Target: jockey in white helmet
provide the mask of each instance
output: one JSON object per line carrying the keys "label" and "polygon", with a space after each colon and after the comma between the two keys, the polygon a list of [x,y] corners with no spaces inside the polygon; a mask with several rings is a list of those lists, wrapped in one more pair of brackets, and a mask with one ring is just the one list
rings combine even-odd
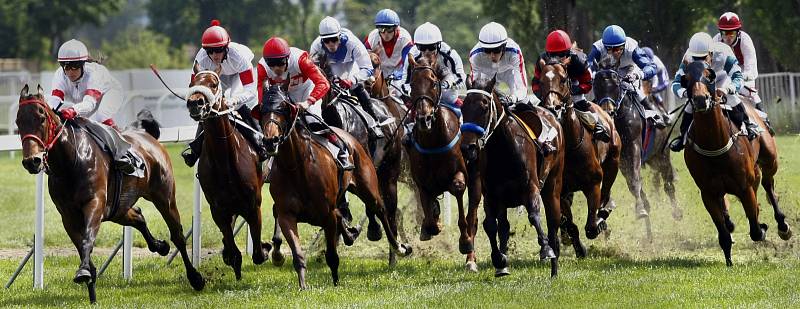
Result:
{"label": "jockey in white helmet", "polygon": [[496,75],[497,81],[506,84],[509,89],[509,98],[512,103],[534,104],[527,92],[527,76],[523,54],[519,46],[515,41],[508,37],[506,29],[500,23],[490,22],[482,27],[478,35],[479,42],[470,50],[469,59],[471,67],[470,80],[481,79],[490,79]]}
{"label": "jockey in white helmet", "polygon": [[[435,62],[437,67],[437,71],[445,75],[439,77],[442,84],[442,91],[441,98],[442,102],[452,105],[460,106],[457,90],[463,88],[466,76],[461,59],[457,52],[442,40],[442,35],[438,27],[430,22],[427,22],[417,27],[414,33],[414,44],[409,53],[415,60],[419,60],[423,57],[428,58],[430,62]],[[411,80],[410,63],[406,60],[402,72],[403,74],[404,88],[409,88]]]}
{"label": "jockey in white helmet", "polygon": [[[71,120],[79,116],[91,119],[85,123],[86,128],[102,139],[113,153],[115,167],[127,174],[134,173],[133,159],[128,155],[129,144],[119,137],[117,130],[109,128],[116,128],[113,118],[122,105],[124,96],[120,82],[114,78],[106,67],[90,59],[88,50],[82,42],[73,39],[62,44],[58,51],[58,61],[60,65],[53,77],[51,94],[47,99],[48,104],[53,108],[58,108],[66,101],[74,104],[57,112],[66,120]],[[96,125],[101,123],[106,125]]]}
{"label": "jockey in white helmet", "polygon": [[[239,43],[231,42],[228,32],[221,26],[219,20],[213,20],[210,27],[205,30],[201,38],[202,48],[196,55],[194,63],[198,71],[214,71],[221,68],[219,75],[221,82],[222,89],[226,95],[226,102],[230,108],[236,109],[242,118],[253,130],[243,129],[239,130],[255,149],[260,161],[266,160],[268,156],[263,143],[263,136],[259,124],[251,117],[251,110],[257,103],[257,92],[252,63],[254,55],[250,48]],[[182,153],[185,163],[192,167],[199,157],[202,146],[202,130],[199,125],[195,141],[189,142],[189,147]],[[191,80],[195,79],[193,73]]]}

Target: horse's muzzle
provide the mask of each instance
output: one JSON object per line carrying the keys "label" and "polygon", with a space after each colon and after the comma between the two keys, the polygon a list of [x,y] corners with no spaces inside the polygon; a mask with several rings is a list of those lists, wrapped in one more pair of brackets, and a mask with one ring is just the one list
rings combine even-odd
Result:
{"label": "horse's muzzle", "polygon": [[434,116],[432,115],[427,115],[425,116],[421,115],[417,117],[417,122],[423,124],[422,128],[426,130],[430,130],[432,127]]}
{"label": "horse's muzzle", "polygon": [[266,138],[265,141],[265,146],[268,155],[273,156],[277,154],[280,143],[280,138],[278,137],[274,137],[270,138]]}
{"label": "horse's muzzle", "polygon": [[37,174],[41,172],[44,168],[44,154],[45,153],[41,152],[23,159],[22,162],[24,168],[31,174]]}
{"label": "horse's muzzle", "polygon": [[461,145],[461,150],[463,158],[469,162],[471,162],[477,160],[478,154],[478,145],[475,143],[465,143]]}

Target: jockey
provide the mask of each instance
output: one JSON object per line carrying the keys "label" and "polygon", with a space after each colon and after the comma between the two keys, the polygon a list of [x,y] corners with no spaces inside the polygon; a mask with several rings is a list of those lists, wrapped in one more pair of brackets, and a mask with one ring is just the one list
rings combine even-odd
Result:
{"label": "jockey", "polygon": [[[286,91],[292,102],[296,102],[301,109],[319,117],[313,118],[315,122],[321,122],[321,106],[323,98],[330,88],[329,83],[323,74],[310,58],[307,52],[288,45],[287,41],[279,37],[272,37],[265,42],[262,51],[262,57],[258,62],[257,70],[258,74],[258,102],[264,102],[263,90],[273,85],[279,85]],[[338,158],[345,169],[352,169],[353,166],[349,159],[347,148],[332,130],[326,130],[328,140],[339,149]],[[256,108],[253,112],[256,118],[261,119],[260,108]]]}
{"label": "jockey", "polygon": [[380,57],[381,63],[381,69],[385,77],[390,78],[392,86],[389,91],[394,94],[398,94],[398,89],[402,84],[403,68],[406,57],[410,50],[414,46],[411,36],[407,30],[400,26],[400,19],[396,12],[390,9],[383,9],[376,14],[375,21],[376,29],[371,31],[365,41],[365,45],[368,51],[375,53]]}
{"label": "jockey", "polygon": [[535,62],[534,77],[532,81],[532,92],[542,98],[544,94],[540,94],[540,80],[541,76],[540,59],[546,62],[556,60],[564,65],[570,82],[570,88],[571,100],[581,117],[577,117],[593,132],[594,139],[606,142],[610,142],[610,135],[608,129],[605,128],[598,115],[591,110],[591,104],[585,99],[585,94],[590,92],[592,88],[592,79],[588,64],[586,61],[586,55],[580,51],[572,50],[572,43],[570,38],[566,32],[562,30],[554,30],[547,36],[545,44],[545,52],[540,55],[538,60]]}
{"label": "jockey", "polygon": [[[757,59],[755,48],[752,40],[749,34],[741,30],[742,24],[738,15],[732,12],[726,12],[719,17],[718,24],[719,33],[714,36],[714,41],[724,43],[731,47],[742,70],[742,74],[744,79],[744,85],[739,89],[739,94],[751,101],[758,110],[765,112],[762,102],[755,85],[755,80],[758,76]],[[766,117],[765,122],[771,132],[774,132],[769,121]]]}
{"label": "jockey", "polygon": [[[732,108],[731,119],[741,119],[738,124],[744,123],[747,128],[748,139],[753,140],[758,134],[758,127],[750,121],[740,100],[736,94],[743,83],[743,77],[734,54],[730,47],[720,42],[714,42],[710,35],[704,32],[700,32],[693,35],[689,43],[689,47],[684,56],[672,85],[672,89],[678,99],[688,99],[688,91],[681,83],[684,73],[685,66],[691,61],[705,61],[715,73],[716,77],[714,84],[718,95],[724,95],[726,104]],[[677,152],[684,148],[684,138],[693,119],[693,111],[692,104],[687,104],[680,127],[680,136],[674,139],[670,144],[670,149]]]}
{"label": "jockey", "polygon": [[53,78],[51,96],[47,98],[48,105],[56,110],[65,101],[71,101],[74,105],[57,111],[64,120],[72,120],[79,116],[87,118],[92,121],[85,121],[85,127],[96,137],[102,139],[105,144],[100,146],[111,152],[114,163],[114,167],[126,174],[131,174],[135,172],[134,160],[129,152],[130,144],[124,141],[117,130],[112,118],[120,108],[123,101],[122,87],[119,81],[111,75],[106,67],[90,59],[87,47],[80,41],[73,39],[61,45],[58,51],[57,59],[60,65]]}
{"label": "jockey", "polygon": [[537,102],[531,102],[527,94],[527,78],[523,54],[518,44],[508,37],[506,29],[502,25],[495,22],[490,22],[482,27],[479,33],[479,41],[470,52],[469,59],[471,70],[470,77],[472,81],[476,79],[490,79],[496,75],[497,82],[505,83],[509,88],[510,94],[508,98],[511,104],[521,103],[530,105]]}
{"label": "jockey", "polygon": [[[597,72],[597,64],[609,53],[617,63],[617,72],[625,81],[635,88],[638,102],[647,109],[654,111],[656,110],[647,99],[642,90],[640,80],[650,80],[656,73],[656,67],[647,57],[642,49],[638,47],[638,42],[630,37],[627,37],[623,29],[617,25],[610,25],[605,28],[603,32],[602,39],[595,42],[588,57],[588,61],[592,65],[593,71]],[[658,113],[650,112],[645,115],[653,114],[647,118],[658,128],[665,128],[666,126]]]}
{"label": "jockey", "polygon": [[[664,102],[661,93],[669,87],[670,80],[669,77],[669,73],[662,61],[658,56],[654,54],[653,50],[649,47],[643,47],[642,49],[650,60],[655,64],[657,73],[656,74],[651,81],[651,93],[656,100],[656,103],[663,107]],[[668,116],[665,120],[669,120]]]}
{"label": "jockey", "polygon": [[[375,112],[370,96],[366,89],[364,83],[374,83],[372,64],[366,48],[350,30],[341,27],[338,21],[332,17],[328,16],[319,23],[319,35],[311,44],[310,53],[313,58],[324,54],[335,78],[338,79],[338,84],[341,88],[350,90],[357,98],[362,107],[377,123],[373,123],[371,130],[378,137],[384,137],[380,126],[391,120],[384,117]],[[382,116],[380,120],[377,116]]]}
{"label": "jockey", "polygon": [[[200,71],[212,71],[222,68],[219,74],[222,89],[226,94],[228,106],[236,110],[242,119],[251,129],[241,128],[240,131],[243,135],[254,147],[260,161],[265,161],[268,157],[260,127],[251,115],[251,110],[257,103],[257,90],[254,81],[252,61],[254,56],[249,47],[230,41],[229,35],[225,29],[219,25],[219,20],[213,20],[210,27],[205,30],[202,36],[202,48],[197,54],[194,62]],[[187,166],[193,166],[199,157],[202,149],[202,127],[198,125],[197,136],[181,154]]]}
{"label": "jockey", "polygon": [[[409,52],[416,62],[424,57],[431,63],[436,63],[435,71],[444,75],[439,77],[441,87],[440,102],[451,106],[460,107],[462,103],[458,96],[458,89],[464,88],[466,76],[461,59],[456,51],[443,41],[440,29],[429,21],[415,28],[414,37],[414,45]],[[410,93],[410,86],[412,73],[410,65],[410,61],[406,59],[401,80],[404,81],[403,88],[403,93]],[[403,143],[412,143],[411,135],[414,125],[413,117],[408,117],[409,120],[406,125],[406,135]]]}

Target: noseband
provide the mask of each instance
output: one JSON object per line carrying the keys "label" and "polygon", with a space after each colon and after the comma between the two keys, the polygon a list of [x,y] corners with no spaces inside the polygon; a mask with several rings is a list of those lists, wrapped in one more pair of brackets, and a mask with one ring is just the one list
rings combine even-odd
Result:
{"label": "noseband", "polygon": [[224,94],[222,91],[220,76],[215,72],[206,70],[207,71],[201,71],[195,74],[195,81],[200,75],[207,74],[211,74],[216,80],[218,84],[216,91],[214,91],[209,87],[205,85],[195,85],[189,88],[190,95],[198,93],[202,94],[206,102],[205,104],[199,105],[200,111],[199,115],[200,119],[206,119],[219,117],[234,112],[235,108],[229,108],[223,109]]}
{"label": "noseband", "polygon": [[499,116],[493,94],[480,89],[467,89],[467,95],[474,94],[478,94],[488,98],[490,102],[489,115],[488,114],[489,119],[485,129],[480,124],[468,122],[461,125],[461,130],[468,132],[472,132],[477,133],[480,137],[477,142],[479,149],[483,148],[492,134],[505,116],[505,109],[501,107]]}

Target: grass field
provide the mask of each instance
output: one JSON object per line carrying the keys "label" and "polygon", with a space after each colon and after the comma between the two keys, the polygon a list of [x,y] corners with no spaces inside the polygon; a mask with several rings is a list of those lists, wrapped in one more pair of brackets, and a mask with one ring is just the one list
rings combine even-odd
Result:
{"label": "grass field", "polygon": [[[650,172],[645,173],[645,186],[655,208],[651,211],[654,239],[652,243],[646,241],[642,222],[634,219],[631,198],[620,175],[612,193],[619,207],[609,221],[611,235],[586,242],[590,258],[578,261],[571,247],[562,246],[560,277],[551,281],[547,265],[537,261],[538,245],[524,215],[511,214],[512,232],[510,247],[512,276],[496,279],[488,257],[488,242],[481,227],[476,242],[480,270],[478,274],[465,273],[457,246],[458,229],[453,220],[440,236],[429,242],[419,242],[417,229],[410,206],[404,211],[405,234],[415,249],[413,256],[400,260],[396,268],[389,269],[384,259],[387,252],[385,240],[375,244],[362,238],[352,247],[341,247],[340,287],[333,287],[324,258],[318,252],[309,254],[309,291],[297,292],[296,277],[289,260],[281,269],[268,265],[255,266],[245,257],[242,281],[237,282],[218,254],[207,255],[199,269],[209,282],[203,292],[193,292],[189,286],[180,262],[166,267],[165,259],[154,255],[134,258],[134,279],[128,283],[121,278],[121,262],[116,260],[98,284],[98,301],[101,306],[258,307],[364,307],[423,307],[436,306],[459,307],[590,307],[594,308],[647,307],[800,307],[800,295],[797,291],[800,250],[796,237],[786,242],[778,239],[772,210],[760,190],[759,197],[762,207],[761,221],[770,226],[766,242],[754,243],[749,239],[746,219],[738,202],[731,198],[732,219],[738,225],[734,235],[733,268],[725,267],[715,230],[699,198],[699,192],[686,170],[682,155],[672,157],[679,175],[677,194],[685,215],[682,221],[673,221],[665,195],[650,187]],[[0,250],[24,252],[32,241],[34,177],[25,172],[18,160],[2,154],[0,158]],[[0,306],[73,306],[86,304],[85,288],[70,282],[79,261],[75,256],[48,256],[45,260],[45,291],[31,290],[31,267],[27,267],[11,289],[0,291]],[[800,167],[800,136],[782,136],[778,138],[781,167],[777,177],[777,187],[788,224],[800,229],[800,193],[794,190],[800,179],[794,171]],[[179,147],[173,146],[170,151],[174,160],[178,184],[178,198],[185,230],[191,221],[192,171],[179,161]],[[61,225],[58,213],[49,201],[46,210],[46,251],[74,252]],[[221,237],[205,205],[203,216],[203,253],[219,252]],[[155,237],[168,238],[165,224],[151,204],[143,202],[141,206]],[[121,227],[106,222],[98,238],[98,247],[112,247],[121,235]],[[19,257],[0,258],[0,280],[5,281],[16,268]],[[266,231],[272,230],[271,199],[265,186],[264,218]],[[579,196],[573,209],[582,231],[585,217],[585,201]],[[306,248],[317,229],[306,225],[300,227],[303,243]],[[135,232],[134,246],[145,247],[144,240]],[[411,198],[407,190],[403,190],[400,200],[402,205]],[[95,264],[100,266],[107,256],[94,254]],[[355,216],[360,217],[362,207],[354,203]],[[240,235],[239,242],[244,249],[244,235]]]}

